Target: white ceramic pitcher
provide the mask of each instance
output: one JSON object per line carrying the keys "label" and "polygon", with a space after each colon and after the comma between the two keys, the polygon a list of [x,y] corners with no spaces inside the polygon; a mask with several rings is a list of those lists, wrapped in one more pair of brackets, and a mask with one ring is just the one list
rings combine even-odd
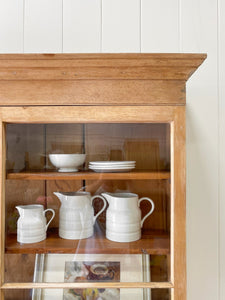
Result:
{"label": "white ceramic pitcher", "polygon": [[[128,242],[135,241],[141,238],[141,229],[146,218],[151,215],[154,210],[154,202],[150,198],[144,197],[138,200],[138,195],[131,193],[101,193],[107,199],[109,206],[106,212],[106,238],[113,241],[120,242]],[[151,203],[151,208],[149,212],[141,219],[141,211],[139,207],[141,201],[146,200]]]}
{"label": "white ceramic pitcher", "polygon": [[[87,238],[93,235],[94,229],[94,225],[97,218],[104,210],[106,206],[106,200],[102,197],[98,195],[91,197],[90,192],[53,192],[58,197],[61,202],[61,205],[59,213],[59,237],[66,239],[82,239]],[[94,211],[92,203],[95,198],[101,198],[104,203],[103,207],[94,217]]]}
{"label": "white ceramic pitcher", "polygon": [[[55,214],[54,210],[49,208],[49,209],[44,210],[44,209],[43,205],[36,204],[32,205],[25,205],[15,206],[18,211],[20,216],[17,222],[17,241],[21,243],[34,243],[39,242],[45,239],[46,239],[46,232],[48,227],[50,223],[53,219],[55,215]],[[46,219],[45,214],[47,211],[51,211],[53,215],[52,216],[47,225],[46,223]]]}

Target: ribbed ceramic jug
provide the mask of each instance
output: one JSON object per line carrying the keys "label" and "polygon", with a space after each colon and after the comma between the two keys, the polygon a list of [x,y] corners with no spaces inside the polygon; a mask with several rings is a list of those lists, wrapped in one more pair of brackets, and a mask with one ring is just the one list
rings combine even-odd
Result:
{"label": "ribbed ceramic jug", "polygon": [[[26,205],[16,206],[20,216],[17,222],[17,241],[21,243],[34,243],[39,242],[45,239],[46,239],[46,232],[48,227],[50,223],[53,219],[55,215],[55,213],[53,209],[46,209],[45,211],[43,205],[35,204],[33,205]],[[45,214],[47,211],[51,211],[53,215],[48,223],[47,225],[46,223],[46,219]]]}
{"label": "ribbed ceramic jug", "polygon": [[[138,200],[138,195],[131,193],[101,193],[107,199],[109,206],[106,212],[106,238],[113,241],[120,242],[130,242],[135,241],[141,238],[141,229],[145,220],[154,210],[154,202],[150,198],[144,197]],[[141,219],[141,211],[139,207],[141,201],[146,200],[151,203],[151,208],[149,212]]]}
{"label": "ribbed ceramic jug", "polygon": [[[98,195],[91,197],[90,192],[53,192],[58,197],[61,202],[61,205],[59,213],[59,237],[66,239],[82,239],[90,237],[93,235],[95,222],[98,216],[102,213],[106,206],[106,200],[102,197]],[[95,198],[101,198],[104,203],[103,207],[94,217],[94,211],[92,203]]]}

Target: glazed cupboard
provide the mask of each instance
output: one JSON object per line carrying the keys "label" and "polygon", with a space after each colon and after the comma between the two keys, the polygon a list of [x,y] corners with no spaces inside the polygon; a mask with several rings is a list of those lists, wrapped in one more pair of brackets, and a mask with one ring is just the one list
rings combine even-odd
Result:
{"label": "glazed cupboard", "polygon": [[[34,300],[67,299],[141,299],[145,300],[168,299],[186,299],[186,247],[185,224],[186,212],[185,193],[185,85],[187,80],[206,58],[205,54],[58,54],[54,55],[24,54],[18,55],[0,55],[1,182],[1,299],[30,299]],[[47,237],[36,243],[34,239],[18,241],[18,205],[26,212],[28,207],[54,210],[55,215],[47,229]],[[77,172],[62,172],[50,161],[50,154],[85,154],[84,162]],[[93,225],[91,236],[78,235],[60,236],[64,217],[68,230],[74,226],[82,231],[88,223]],[[25,228],[33,239],[38,226],[32,227],[32,221],[36,218],[32,211]],[[152,213],[142,222],[134,218],[135,212],[142,219],[152,207]],[[71,200],[71,206],[62,212],[62,204]],[[52,215],[47,211],[43,222],[49,222]],[[102,209],[94,223],[88,222]],[[70,217],[73,209],[80,217]],[[138,203],[143,196],[152,200],[153,204],[146,199]],[[117,234],[111,238],[115,226]],[[101,199],[96,195],[105,196],[105,202]],[[78,201],[83,209],[78,212]],[[140,235],[133,235],[140,228]],[[79,195],[86,196],[77,201]],[[107,166],[99,166],[99,161]],[[119,164],[112,167],[112,162]]]}

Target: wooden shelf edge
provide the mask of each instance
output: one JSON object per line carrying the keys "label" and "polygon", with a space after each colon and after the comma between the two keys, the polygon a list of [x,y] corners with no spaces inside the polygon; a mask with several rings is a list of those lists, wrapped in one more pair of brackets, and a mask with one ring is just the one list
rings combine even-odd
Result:
{"label": "wooden shelf edge", "polygon": [[19,173],[12,172],[8,172],[5,179],[16,180],[84,180],[82,179],[90,180],[94,180],[98,179],[105,180],[114,180],[112,179],[121,180],[157,180],[170,179],[170,171],[162,171],[158,172],[152,171],[145,171],[147,170],[141,171],[135,171],[120,173],[98,173],[91,171],[81,171],[74,173],[63,173],[51,171],[37,171],[17,172]]}
{"label": "wooden shelf edge", "polygon": [[1,288],[4,289],[22,289],[43,288],[41,289],[50,288],[54,288],[52,289],[59,288],[68,288],[66,289],[75,288],[91,288],[95,287],[102,288],[158,288],[172,288],[175,286],[170,282],[83,282],[69,283],[57,282],[51,283],[53,282],[39,283],[21,283],[17,282],[19,283],[7,283],[3,284]]}
{"label": "wooden shelf edge", "polygon": [[26,244],[21,244],[17,242],[17,238],[16,234],[11,234],[6,237],[6,241],[5,254],[17,254],[56,253],[61,254],[66,253],[75,254],[73,253],[82,254],[88,253],[91,254],[141,254],[162,255],[166,255],[170,253],[170,243],[169,236],[165,234],[160,233],[160,234],[150,232],[142,234],[142,239],[134,242],[126,243],[120,243],[111,241],[106,239],[104,235],[95,235],[92,237],[86,239],[76,240],[68,240],[58,237],[58,233],[54,230],[48,233],[47,239],[38,243]]}

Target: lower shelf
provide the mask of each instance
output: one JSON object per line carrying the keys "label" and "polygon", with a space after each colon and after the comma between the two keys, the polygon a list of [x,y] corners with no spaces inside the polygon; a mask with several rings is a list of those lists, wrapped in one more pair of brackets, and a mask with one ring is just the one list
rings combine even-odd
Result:
{"label": "lower shelf", "polygon": [[58,234],[57,230],[52,230],[48,232],[47,240],[42,241],[37,243],[27,244],[21,244],[17,242],[17,238],[16,234],[8,235],[6,238],[6,243],[5,252],[10,254],[11,253],[21,253],[25,254],[34,253],[72,253],[109,254],[113,254],[117,253],[122,254],[143,254],[141,253],[150,254],[157,254],[162,255],[170,253],[170,244],[169,235],[161,232],[153,232],[147,231],[142,234],[142,239],[134,242],[126,243],[120,243],[111,241],[107,239],[101,235],[95,235],[89,238],[80,240],[68,240],[60,238]]}

